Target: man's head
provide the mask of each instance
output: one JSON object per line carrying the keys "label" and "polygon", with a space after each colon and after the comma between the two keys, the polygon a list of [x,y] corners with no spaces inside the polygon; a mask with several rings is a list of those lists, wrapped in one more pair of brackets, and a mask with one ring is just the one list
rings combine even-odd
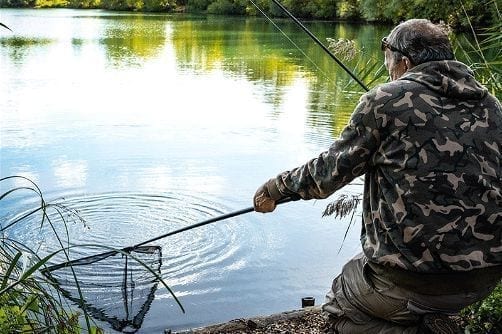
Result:
{"label": "man's head", "polygon": [[425,62],[437,60],[449,60],[454,59],[453,51],[446,31],[442,26],[434,24],[428,20],[424,19],[411,19],[400,24],[393,29],[389,35],[382,40],[382,50],[385,51],[385,63],[392,81],[402,76],[408,69]]}

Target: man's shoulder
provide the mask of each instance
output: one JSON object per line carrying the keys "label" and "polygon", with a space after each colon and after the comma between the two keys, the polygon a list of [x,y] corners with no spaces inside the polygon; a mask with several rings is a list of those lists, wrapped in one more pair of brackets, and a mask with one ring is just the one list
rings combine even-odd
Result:
{"label": "man's shoulder", "polygon": [[406,80],[397,80],[387,83],[381,84],[373,88],[362,96],[361,95],[359,111],[369,114],[391,114],[395,112],[395,104],[401,101],[408,101],[413,96],[423,93],[423,88],[416,83]]}
{"label": "man's shoulder", "polygon": [[385,103],[391,100],[394,100],[403,96],[410,92],[415,92],[423,90],[423,87],[419,84],[413,81],[407,80],[397,80],[381,84],[375,87],[366,93],[362,98],[368,101],[373,101],[379,104]]}

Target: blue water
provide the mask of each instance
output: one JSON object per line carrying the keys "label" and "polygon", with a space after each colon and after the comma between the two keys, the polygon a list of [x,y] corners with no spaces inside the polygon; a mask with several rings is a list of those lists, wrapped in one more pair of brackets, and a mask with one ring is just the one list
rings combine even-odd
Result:
{"label": "blue water", "polygon": [[[181,227],[251,206],[254,192],[262,183],[279,173],[302,164],[327,148],[345,122],[360,93],[352,89],[341,98],[321,84],[327,77],[304,64],[309,62],[264,20],[239,18],[207,20],[199,17],[113,13],[94,10],[0,10],[0,21],[15,31],[0,30],[0,176],[22,175],[36,182],[47,201],[78,210],[86,225],[77,220],[69,225],[70,241],[76,244],[104,244],[116,247],[132,245]],[[349,219],[320,218],[323,211],[329,200],[286,203],[270,214],[250,213],[157,241],[162,248],[162,276],[187,310],[183,314],[168,291],[159,285],[139,333],[156,333],[168,328],[174,330],[300,308],[301,297],[314,296],[318,305],[344,263],[360,249],[358,216],[341,247]],[[39,248],[42,254],[58,246],[49,228],[39,229],[36,216],[6,230],[6,235]],[[0,215],[3,227],[18,214],[36,206],[32,192],[20,191],[0,202]],[[363,189],[358,180],[338,193],[359,194]],[[26,185],[26,181],[14,179],[0,184],[0,190]],[[75,257],[91,254],[97,249],[76,249]],[[314,61],[322,57],[321,52],[312,51]],[[301,31],[296,33],[303,43],[307,43]],[[105,323],[97,322],[111,332]]]}

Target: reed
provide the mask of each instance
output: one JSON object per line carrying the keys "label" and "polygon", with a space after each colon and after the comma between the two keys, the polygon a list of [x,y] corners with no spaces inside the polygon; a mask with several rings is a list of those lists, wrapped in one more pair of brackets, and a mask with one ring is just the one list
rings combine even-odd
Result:
{"label": "reed", "polygon": [[[7,189],[0,196],[1,204],[13,197],[24,195],[28,197],[33,194],[39,205],[34,209],[19,215],[7,223],[7,219],[3,218],[0,223],[0,333],[34,332],[39,333],[53,332],[66,334],[71,333],[81,333],[82,327],[78,324],[82,314],[76,311],[69,305],[50,281],[39,273],[50,259],[61,252],[67,255],[68,249],[63,246],[63,241],[59,235],[56,236],[62,248],[40,258],[37,252],[25,244],[8,237],[8,230],[35,215],[39,215],[41,228],[45,224],[50,224],[55,233],[54,223],[48,214],[51,209],[56,211],[67,232],[68,217],[78,217],[77,213],[59,204],[52,204],[46,202],[40,189],[34,182],[24,176],[8,176],[0,179],[0,188]],[[100,329],[92,325],[90,317],[84,312],[87,333],[101,333]],[[65,211],[72,214],[64,215]]]}
{"label": "reed", "polygon": [[469,65],[475,73],[477,79],[494,95],[500,100],[502,99],[502,15],[501,10],[498,6],[497,1],[489,0],[484,1],[487,10],[492,11],[498,19],[491,25],[487,27],[478,29],[474,27],[462,1],[460,5],[469,25],[469,31],[454,39],[455,55]]}
{"label": "reed", "polygon": [[[46,202],[40,189],[34,182],[24,176],[10,176],[0,179],[0,189],[8,189],[0,191],[0,205],[9,200],[19,201],[33,195],[37,204],[35,208],[11,217],[2,217],[0,221],[0,333],[56,333],[69,334],[86,332],[98,334],[103,332],[88,313],[88,306],[80,287],[81,278],[77,276],[73,266],[69,266],[73,283],[76,288],[76,298],[70,299],[80,307],[79,309],[69,302],[67,292],[58,285],[58,281],[54,279],[56,274],[50,270],[49,261],[57,255],[63,254],[67,261],[71,260],[68,254],[73,247],[103,249],[116,252],[123,257],[135,262],[156,282],[160,282],[171,294],[183,312],[183,307],[170,288],[162,278],[159,272],[154,271],[144,259],[131,253],[105,245],[74,245],[70,243],[68,230],[71,224],[77,223],[86,226],[86,221],[80,216],[78,211],[58,203],[50,203]],[[41,258],[36,251],[25,244],[9,237],[9,231],[17,225],[28,221],[40,221],[39,229],[48,223],[60,247]],[[63,233],[57,231],[56,224],[63,224]],[[102,261],[108,261],[105,257]],[[86,263],[78,265],[89,265]]]}
{"label": "reed", "polygon": [[[378,59],[364,47],[358,47],[355,40],[340,38],[336,39],[332,38],[327,38],[328,48],[333,54],[343,60],[357,78],[371,88],[372,85],[383,82],[387,72],[383,63],[380,59]],[[356,89],[357,84],[354,79],[350,79],[342,90],[348,91],[352,91]]]}

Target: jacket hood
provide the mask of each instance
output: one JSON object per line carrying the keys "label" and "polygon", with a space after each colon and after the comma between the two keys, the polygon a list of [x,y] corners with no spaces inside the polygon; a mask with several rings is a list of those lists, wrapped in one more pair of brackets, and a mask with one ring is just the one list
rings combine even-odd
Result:
{"label": "jacket hood", "polygon": [[452,60],[445,60],[443,61],[432,61],[420,64],[414,67],[404,74],[399,80],[410,80],[424,85],[443,96],[459,99],[474,100],[482,99],[487,93],[487,89],[474,79],[474,73],[464,64],[460,62]]}

